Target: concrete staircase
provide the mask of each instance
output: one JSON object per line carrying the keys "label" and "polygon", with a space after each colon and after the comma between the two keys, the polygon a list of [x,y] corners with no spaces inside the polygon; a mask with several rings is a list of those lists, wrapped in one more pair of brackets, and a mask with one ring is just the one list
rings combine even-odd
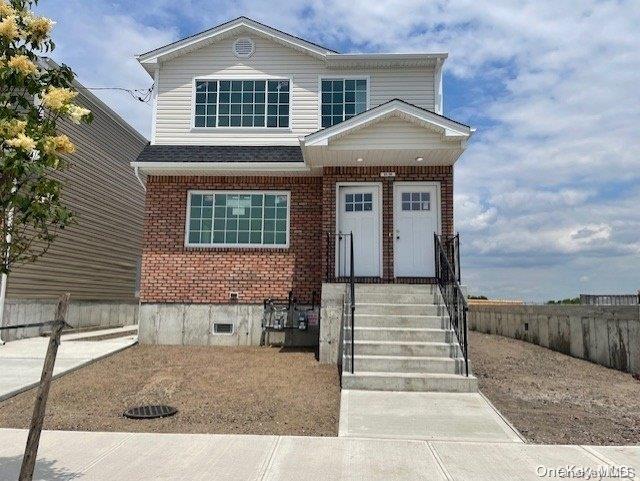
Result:
{"label": "concrete staircase", "polygon": [[394,391],[470,392],[477,392],[477,380],[473,375],[464,376],[464,360],[454,332],[450,329],[449,318],[437,286],[431,285],[387,284],[357,284],[356,289],[356,305],[354,321],[355,356],[354,363],[354,374],[349,373],[351,332],[348,325],[344,332],[343,366],[342,385],[344,389]]}

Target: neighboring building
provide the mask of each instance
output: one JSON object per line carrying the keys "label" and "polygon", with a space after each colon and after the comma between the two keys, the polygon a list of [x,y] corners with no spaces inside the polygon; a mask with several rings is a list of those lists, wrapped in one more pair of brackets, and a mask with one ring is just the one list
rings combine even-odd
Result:
{"label": "neighboring building", "polygon": [[[79,93],[76,103],[91,110],[94,116],[93,123],[78,125],[66,120],[58,120],[58,131],[69,136],[76,146],[76,152],[68,156],[69,168],[58,176],[63,181],[62,200],[76,215],[76,223],[62,230],[45,255],[33,263],[21,264],[14,269],[8,278],[3,325],[50,320],[53,315],[53,300],[63,293],[70,292],[71,298],[70,320],[83,325],[101,323],[105,325],[135,322],[144,211],[144,189],[136,178],[130,165],[147,143],[146,139],[95,96],[76,82],[75,86]],[[6,340],[33,335],[33,330],[16,332],[11,330],[3,332],[2,338]],[[77,311],[78,301],[82,301],[82,312]],[[113,312],[105,311],[105,303],[110,305]],[[118,312],[118,303],[123,306]]]}
{"label": "neighboring building", "polygon": [[585,305],[610,306],[640,305],[640,289],[637,294],[624,294],[612,295],[590,294],[580,294],[580,304]]}
{"label": "neighboring building", "polygon": [[[286,298],[289,291],[307,301],[327,281],[349,275],[347,237],[335,241],[335,232],[354,233],[354,272],[359,283],[434,283],[434,234],[453,235],[453,169],[474,130],[443,115],[442,69],[447,53],[383,54],[341,54],[243,17],[141,55],[137,59],[155,81],[152,140],[132,166],[147,178],[146,215],[142,264],[140,342],[208,344],[258,342],[263,298]],[[235,336],[213,338],[211,322],[232,322]]]}

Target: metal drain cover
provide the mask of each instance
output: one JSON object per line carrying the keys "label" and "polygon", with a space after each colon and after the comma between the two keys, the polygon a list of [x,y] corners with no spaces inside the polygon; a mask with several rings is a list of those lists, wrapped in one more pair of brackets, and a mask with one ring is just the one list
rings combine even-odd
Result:
{"label": "metal drain cover", "polygon": [[125,417],[133,419],[151,419],[171,416],[177,413],[177,409],[171,406],[163,405],[148,405],[146,406],[134,407],[124,412]]}

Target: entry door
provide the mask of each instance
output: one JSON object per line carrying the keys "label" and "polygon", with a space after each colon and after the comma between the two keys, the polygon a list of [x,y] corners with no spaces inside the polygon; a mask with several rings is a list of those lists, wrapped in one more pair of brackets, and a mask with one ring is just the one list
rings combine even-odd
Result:
{"label": "entry door", "polygon": [[434,233],[439,233],[439,208],[438,190],[435,185],[418,183],[406,184],[396,183],[394,187],[394,276],[399,277],[431,277],[435,275],[434,254]]}
{"label": "entry door", "polygon": [[[354,241],[354,276],[380,276],[381,263],[380,258],[380,228],[379,189],[377,185],[367,185],[365,186],[339,186],[338,197],[338,228],[340,233],[345,234],[353,233]],[[349,237],[342,235],[336,241],[336,275],[340,277],[350,275],[350,254]]]}

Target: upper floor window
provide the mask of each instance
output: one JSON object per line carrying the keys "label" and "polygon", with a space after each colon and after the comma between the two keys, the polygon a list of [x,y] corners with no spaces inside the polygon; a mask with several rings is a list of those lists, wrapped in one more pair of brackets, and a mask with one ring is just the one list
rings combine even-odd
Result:
{"label": "upper floor window", "polygon": [[289,128],[290,80],[196,80],[194,127],[252,127]]}
{"label": "upper floor window", "polygon": [[352,117],[367,110],[367,93],[368,83],[366,78],[333,78],[321,80],[321,98],[322,102],[321,111],[321,124],[323,128],[329,127]]}

